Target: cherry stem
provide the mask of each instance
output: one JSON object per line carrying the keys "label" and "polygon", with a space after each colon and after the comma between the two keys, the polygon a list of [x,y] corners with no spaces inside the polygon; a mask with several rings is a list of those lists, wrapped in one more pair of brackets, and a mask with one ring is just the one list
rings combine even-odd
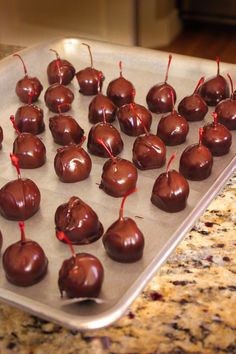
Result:
{"label": "cherry stem", "polygon": [[106,145],[102,139],[98,138],[97,140],[99,144],[100,143],[102,145],[109,155],[112,160],[114,161],[115,159],[114,155],[112,153],[108,147]]}
{"label": "cherry stem", "polygon": [[170,92],[172,104],[172,115],[175,111],[175,104],[174,93],[172,89],[171,88]]}
{"label": "cherry stem", "polygon": [[17,172],[18,178],[19,180],[21,177],[21,175],[19,165],[19,160],[17,156],[11,153],[10,154],[11,161],[14,166],[15,167]]}
{"label": "cherry stem", "polygon": [[230,82],[231,92],[232,97],[234,92],[233,81],[231,76],[228,72],[227,74],[228,78]]}
{"label": "cherry stem", "polygon": [[91,68],[93,68],[93,59],[91,51],[91,49],[90,45],[86,44],[87,43],[83,43],[81,44],[87,46],[89,53],[91,65]]}
{"label": "cherry stem", "polygon": [[31,105],[32,104],[32,100],[34,93],[32,90],[30,91],[28,91],[28,105]]}
{"label": "cherry stem", "polygon": [[23,65],[24,72],[25,76],[28,76],[28,72],[27,71],[26,66],[22,58],[19,54],[13,54],[13,56],[18,57],[21,61]]}
{"label": "cherry stem", "polygon": [[123,70],[122,66],[122,64],[123,66],[122,61],[119,61],[120,77],[123,77]]}
{"label": "cherry stem", "polygon": [[134,103],[130,103],[130,106],[132,111],[135,116],[140,122],[143,127],[144,130],[146,135],[149,135],[150,134],[146,127],[145,123],[143,121],[140,117],[135,110],[135,108]]}
{"label": "cherry stem", "polygon": [[22,134],[21,133],[18,128],[15,122],[14,114],[13,116],[12,114],[10,117],[10,121],[11,121],[13,126],[15,130],[18,135],[18,136]]}
{"label": "cherry stem", "polygon": [[216,57],[217,69],[217,76],[219,76],[220,72],[220,57],[218,56]]}
{"label": "cherry stem", "polygon": [[102,106],[101,109],[102,109],[103,119],[103,123],[106,124],[107,123],[106,120],[106,111],[104,106]]}
{"label": "cherry stem", "polygon": [[119,219],[121,220],[123,219],[124,205],[126,200],[128,196],[136,192],[138,190],[135,188],[133,189],[132,189],[129,191],[123,196],[120,208],[119,215]]}
{"label": "cherry stem", "polygon": [[203,129],[201,126],[199,129],[199,145],[202,145],[202,139],[203,133]]}
{"label": "cherry stem", "polygon": [[194,90],[193,94],[197,93],[198,88],[202,85],[205,80],[205,79],[204,75],[203,77],[201,77],[196,86]]}
{"label": "cherry stem", "polygon": [[214,123],[213,122],[214,126],[217,126],[218,122],[218,117],[216,112],[212,112],[213,121]]}
{"label": "cherry stem", "polygon": [[165,84],[167,82],[168,78],[169,71],[172,58],[172,56],[170,53],[167,67],[165,79]]}
{"label": "cherry stem", "polygon": [[56,65],[58,70],[59,78],[59,83],[61,86],[62,82],[62,74],[60,64],[61,63],[60,59],[56,59]]}
{"label": "cherry stem", "polygon": [[101,94],[102,88],[103,74],[101,71],[99,71],[98,76],[98,92],[100,92]]}
{"label": "cherry stem", "polygon": [[25,225],[23,221],[21,221],[18,223],[21,233],[21,243],[25,243],[26,242],[25,231]]}
{"label": "cherry stem", "polygon": [[61,241],[65,241],[68,245],[69,246],[73,257],[76,258],[76,253],[74,247],[73,247],[71,242],[68,237],[67,237],[63,231],[56,231],[56,235],[59,240]]}
{"label": "cherry stem", "polygon": [[55,53],[57,61],[58,60],[60,60],[60,59],[59,55],[57,51],[53,49],[48,49],[51,51]]}
{"label": "cherry stem", "polygon": [[175,158],[176,158],[177,152],[175,151],[170,157],[167,164],[166,170],[166,174],[168,175],[170,168],[171,165]]}

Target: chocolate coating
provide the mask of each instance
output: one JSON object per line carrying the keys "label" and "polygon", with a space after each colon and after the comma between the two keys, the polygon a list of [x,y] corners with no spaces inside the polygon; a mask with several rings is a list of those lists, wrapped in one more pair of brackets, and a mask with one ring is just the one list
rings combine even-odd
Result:
{"label": "chocolate coating", "polygon": [[117,158],[107,160],[104,165],[99,188],[103,189],[106,193],[114,197],[121,197],[125,195],[129,191],[135,188],[137,183],[138,173],[136,168],[130,161],[116,157]]}
{"label": "chocolate coating", "polygon": [[19,167],[25,169],[32,169],[40,167],[46,162],[46,150],[45,146],[41,140],[36,136],[29,133],[22,133],[18,135],[13,144],[13,152],[18,158]]}
{"label": "chocolate coating", "polygon": [[143,234],[133,219],[126,217],[122,217],[124,218],[120,218],[111,225],[106,232],[103,237],[103,244],[106,251],[111,258],[116,261],[124,263],[129,263],[137,261],[142,258],[143,254],[144,244],[144,238]]}
{"label": "chocolate coating", "polygon": [[236,97],[235,99],[229,98],[231,99],[226,99],[218,103],[216,107],[215,111],[217,114],[219,124],[220,123],[227,127],[230,130],[236,130]]}
{"label": "chocolate coating", "polygon": [[0,150],[2,148],[3,134],[3,130],[1,126],[0,127]]}
{"label": "chocolate coating", "polygon": [[133,93],[135,89],[132,83],[123,77],[122,76],[118,78],[113,80],[109,83],[109,84],[107,88],[107,95],[117,107],[121,107],[122,105],[127,104],[133,102]]}
{"label": "chocolate coating", "polygon": [[95,124],[99,122],[103,122],[104,119],[103,114],[103,109],[105,113],[105,118],[106,122],[110,123],[114,121],[115,119],[116,113],[116,109],[117,109],[113,102],[106,96],[100,93],[99,94],[95,96],[92,100],[89,105],[89,109],[88,118],[90,123]]}
{"label": "chocolate coating", "polygon": [[26,132],[35,135],[42,133],[45,129],[44,118],[43,110],[37,106],[32,104],[28,104],[18,108],[15,115],[15,122],[17,127],[20,132]]}
{"label": "chocolate coating", "polygon": [[[94,95],[98,94],[98,91],[102,89],[102,83],[104,79],[102,72],[91,67],[88,67],[76,73],[76,77],[79,85],[79,92],[87,96]],[[102,78],[101,80],[101,76],[102,74]]]}
{"label": "chocolate coating", "polygon": [[58,84],[57,83],[50,86],[49,87],[46,91],[44,97],[46,105],[50,111],[51,111],[55,113],[63,113],[68,111],[71,107],[71,105],[74,99],[74,95],[72,91],[67,87],[63,86],[65,85]]}
{"label": "chocolate coating", "polygon": [[179,170],[187,179],[197,181],[206,179],[211,173],[213,162],[212,154],[209,149],[205,146],[201,144],[194,144],[187,147],[183,152],[180,159]]}
{"label": "chocolate coating", "polygon": [[192,94],[192,95],[184,97],[181,101],[178,106],[178,112],[188,121],[199,121],[203,120],[208,111],[208,106],[200,95],[196,93]]}
{"label": "chocolate coating", "polygon": [[172,109],[172,103],[171,90],[174,94],[174,103],[176,100],[176,93],[173,87],[167,83],[166,82],[155,85],[151,88],[148,93],[146,97],[146,100],[149,110],[154,113],[166,113],[171,111]]}
{"label": "chocolate coating", "polygon": [[162,167],[165,163],[166,157],[166,149],[165,145],[160,138],[153,134],[148,134],[141,136],[137,137],[134,143],[133,148],[133,162],[137,168],[142,170],[153,169]]}
{"label": "chocolate coating", "polygon": [[115,127],[108,123],[97,123],[96,125],[92,126],[92,127],[89,132],[87,146],[89,152],[94,155],[102,157],[108,157],[110,156],[103,146],[99,143],[98,139],[101,139],[108,148],[112,154],[113,156],[117,156],[123,149],[124,145],[119,132]]}
{"label": "chocolate coating", "polygon": [[3,239],[1,231],[0,232],[0,252],[1,252],[3,241]]}
{"label": "chocolate coating", "polygon": [[11,220],[20,221],[24,221],[32,216],[38,211],[40,204],[41,197],[40,192],[36,184],[32,180],[28,179],[22,179],[18,178],[20,179],[13,180],[4,185],[0,190],[0,213],[6,218]]}
{"label": "chocolate coating", "polygon": [[102,285],[104,277],[104,270],[102,265],[100,261],[94,256],[90,254],[86,253],[76,254],[76,257],[72,257],[64,261],[59,272],[58,286],[62,297],[64,291],[69,298],[95,298],[99,295]]}
{"label": "chocolate coating", "polygon": [[20,100],[24,103],[28,103],[29,99],[29,95],[32,91],[31,102],[33,102],[37,101],[37,100],[40,95],[43,88],[43,87],[41,83],[38,78],[25,75],[25,77],[18,81],[16,85],[15,91]]}
{"label": "chocolate coating", "polygon": [[59,206],[56,211],[55,215],[55,219],[56,231],[63,231],[69,239],[73,244],[88,244],[95,241],[101,237],[103,233],[103,227],[97,215],[93,209],[87,204],[78,197],[71,197],[69,201]]}
{"label": "chocolate coating", "polygon": [[[63,85],[67,85],[71,82],[75,75],[75,68],[69,61],[59,58],[52,61],[48,64],[47,71],[48,80],[50,85],[54,84],[55,83],[60,83]],[[58,64],[60,69],[60,73],[59,74],[58,68]]]}
{"label": "chocolate coating", "polygon": [[72,183],[84,180],[88,177],[91,171],[92,166],[92,162],[90,157],[86,151],[80,146],[76,145],[72,145],[64,147],[58,149],[54,161],[54,165],[55,171],[61,181],[67,183]]}
{"label": "chocolate coating", "polygon": [[184,117],[179,114],[174,109],[174,111],[167,115],[162,117],[160,121],[159,122],[157,129],[157,135],[162,139],[165,144],[171,146],[178,145],[184,143],[189,130],[189,126],[188,123]]}
{"label": "chocolate coating", "polygon": [[3,255],[3,267],[5,271],[7,280],[13,284],[19,286],[25,287],[33,285],[37,283],[46,275],[47,271],[48,264],[48,260],[43,250],[39,244],[34,241],[30,240],[26,240],[25,242],[19,241],[13,244],[6,249]]}
{"label": "chocolate coating", "polygon": [[74,144],[79,144],[81,141],[83,137],[84,133],[84,131],[73,117],[66,115],[59,114],[59,115],[54,116],[49,118],[49,127],[53,137],[55,143],[65,146],[65,145]]}
{"label": "chocolate coating", "polygon": [[202,144],[203,144],[208,147],[212,154],[212,155],[216,156],[220,156],[224,155],[228,153],[231,145],[232,143],[232,136],[229,130],[223,125],[219,123],[214,124],[216,123],[213,122],[213,123],[205,125],[203,129],[202,140]]}
{"label": "chocolate coating", "polygon": [[[130,136],[138,136],[145,133],[145,131],[143,125],[145,125],[147,131],[149,131],[152,123],[152,116],[149,110],[145,107],[141,105],[136,103],[131,103],[133,104],[126,104],[119,108],[118,112],[117,113],[117,118],[118,118],[121,131]],[[139,120],[135,114],[135,113],[140,117],[141,121]],[[143,124],[141,122],[142,120]]]}
{"label": "chocolate coating", "polygon": [[189,193],[189,185],[186,179],[180,173],[175,170],[171,170],[168,172],[166,172],[159,175],[154,184],[151,197],[151,202],[156,206],[162,210],[169,212],[177,212],[182,210],[185,208]]}
{"label": "chocolate coating", "polygon": [[221,101],[229,97],[229,88],[228,84],[226,80],[223,76],[219,75],[216,76],[207,80],[199,87],[198,92],[200,95],[204,100],[208,106],[215,106]]}

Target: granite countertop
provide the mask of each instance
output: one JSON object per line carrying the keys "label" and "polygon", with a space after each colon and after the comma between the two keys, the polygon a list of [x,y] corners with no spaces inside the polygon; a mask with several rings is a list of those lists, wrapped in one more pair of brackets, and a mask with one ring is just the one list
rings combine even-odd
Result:
{"label": "granite countertop", "polygon": [[[62,354],[109,353],[130,354],[140,353],[151,354],[211,354],[236,353],[236,202],[236,172],[228,182],[224,189],[210,205],[204,214],[181,243],[172,256],[156,275],[132,306],[127,314],[112,326],[100,330],[84,332],[71,331],[49,322],[44,321],[0,302],[0,354],[16,353],[29,354],[40,354],[44,352]],[[9,51],[5,51],[5,55],[18,49],[14,47]],[[3,48],[0,44],[0,57]]]}

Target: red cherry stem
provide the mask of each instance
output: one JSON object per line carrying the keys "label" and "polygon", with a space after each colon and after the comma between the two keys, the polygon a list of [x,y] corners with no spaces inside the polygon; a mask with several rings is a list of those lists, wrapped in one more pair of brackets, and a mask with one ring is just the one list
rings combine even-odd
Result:
{"label": "red cherry stem", "polygon": [[59,83],[61,86],[62,82],[62,74],[60,64],[61,63],[60,59],[56,59],[56,65],[58,70],[59,78]]}
{"label": "red cherry stem", "polygon": [[171,88],[170,92],[172,104],[172,115],[175,111],[175,106],[174,93],[172,89]]}
{"label": "red cherry stem", "polygon": [[122,61],[119,61],[120,77],[123,77],[123,72],[122,65]]}
{"label": "red cherry stem", "polygon": [[145,125],[143,121],[139,116],[135,110],[134,103],[131,103],[130,106],[132,111],[135,116],[140,122],[143,127],[144,130],[146,135],[149,135],[150,134]]}
{"label": "red cherry stem", "polygon": [[53,49],[48,49],[51,51],[54,53],[55,53],[56,57],[57,60],[61,60],[60,59],[59,55],[57,51]]}
{"label": "red cherry stem", "polygon": [[218,117],[216,112],[212,112],[213,122],[214,126],[217,126],[218,122]]}
{"label": "red cherry stem", "polygon": [[13,126],[15,130],[18,135],[18,136],[22,134],[21,133],[18,128],[15,122],[14,114],[13,116],[12,114],[10,117],[10,121],[11,121]]}
{"label": "red cherry stem", "polygon": [[18,57],[21,61],[23,65],[24,72],[25,76],[28,76],[28,73],[24,62],[22,58],[19,54],[13,54],[13,56]]}
{"label": "red cherry stem", "polygon": [[205,79],[204,75],[203,77],[201,77],[196,86],[194,90],[193,94],[197,93],[198,88],[202,85]]}
{"label": "red cherry stem", "polygon": [[170,66],[172,60],[172,56],[170,53],[167,67],[165,79],[165,84],[167,82],[168,78],[168,77]]}
{"label": "red cherry stem", "polygon": [[31,105],[32,104],[32,100],[34,93],[32,90],[30,91],[28,91],[28,105]]}
{"label": "red cherry stem", "polygon": [[69,246],[73,257],[76,258],[76,253],[74,247],[73,247],[71,242],[65,234],[65,233],[61,231],[57,231],[56,234],[57,238],[61,241],[65,241],[68,245]]}
{"label": "red cherry stem", "polygon": [[19,162],[18,162],[19,160],[17,156],[11,153],[10,154],[11,161],[14,166],[15,167],[17,172],[18,178],[19,180],[21,177],[21,175],[19,166]]}
{"label": "red cherry stem", "polygon": [[231,92],[231,96],[233,96],[234,90],[233,81],[231,76],[228,72],[227,74],[228,78],[230,82]]}
{"label": "red cherry stem", "polygon": [[89,53],[91,65],[91,68],[93,68],[93,59],[91,51],[91,49],[90,45],[86,44],[87,43],[83,43],[81,44],[87,46]]}
{"label": "red cherry stem", "polygon": [[97,140],[99,144],[100,143],[102,145],[109,155],[112,160],[115,161],[115,157],[114,156],[111,152],[110,150],[106,145],[102,139],[98,138]]}
{"label": "red cherry stem", "polygon": [[106,120],[106,111],[104,106],[102,106],[101,109],[102,109],[103,119],[103,123],[106,124],[107,123]]}
{"label": "red cherry stem", "polygon": [[203,133],[203,129],[201,126],[199,129],[199,145],[202,145],[202,139]]}
{"label": "red cherry stem", "polygon": [[176,150],[170,157],[167,164],[166,170],[166,174],[168,175],[170,168],[170,167],[172,163],[176,157],[177,153],[176,154]]}
{"label": "red cherry stem", "polygon": [[120,208],[119,215],[119,219],[121,220],[123,219],[124,205],[126,200],[128,196],[136,192],[138,190],[135,188],[129,191],[123,196]]}
{"label": "red cherry stem", "polygon": [[25,243],[26,242],[25,231],[25,225],[23,221],[22,221],[18,223],[21,233],[21,243]]}
{"label": "red cherry stem", "polygon": [[220,57],[218,56],[216,57],[217,69],[217,76],[219,76],[220,72]]}

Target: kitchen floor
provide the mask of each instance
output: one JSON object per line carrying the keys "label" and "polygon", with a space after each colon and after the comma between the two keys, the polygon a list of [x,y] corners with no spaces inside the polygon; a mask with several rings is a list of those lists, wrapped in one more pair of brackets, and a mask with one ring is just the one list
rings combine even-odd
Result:
{"label": "kitchen floor", "polygon": [[220,25],[196,23],[195,24],[191,23],[192,24],[185,24],[182,32],[172,43],[166,46],[158,48],[157,49],[165,51],[170,52],[187,55],[189,56],[200,57],[214,60],[216,56],[220,56],[221,61],[236,64],[236,26]]}

